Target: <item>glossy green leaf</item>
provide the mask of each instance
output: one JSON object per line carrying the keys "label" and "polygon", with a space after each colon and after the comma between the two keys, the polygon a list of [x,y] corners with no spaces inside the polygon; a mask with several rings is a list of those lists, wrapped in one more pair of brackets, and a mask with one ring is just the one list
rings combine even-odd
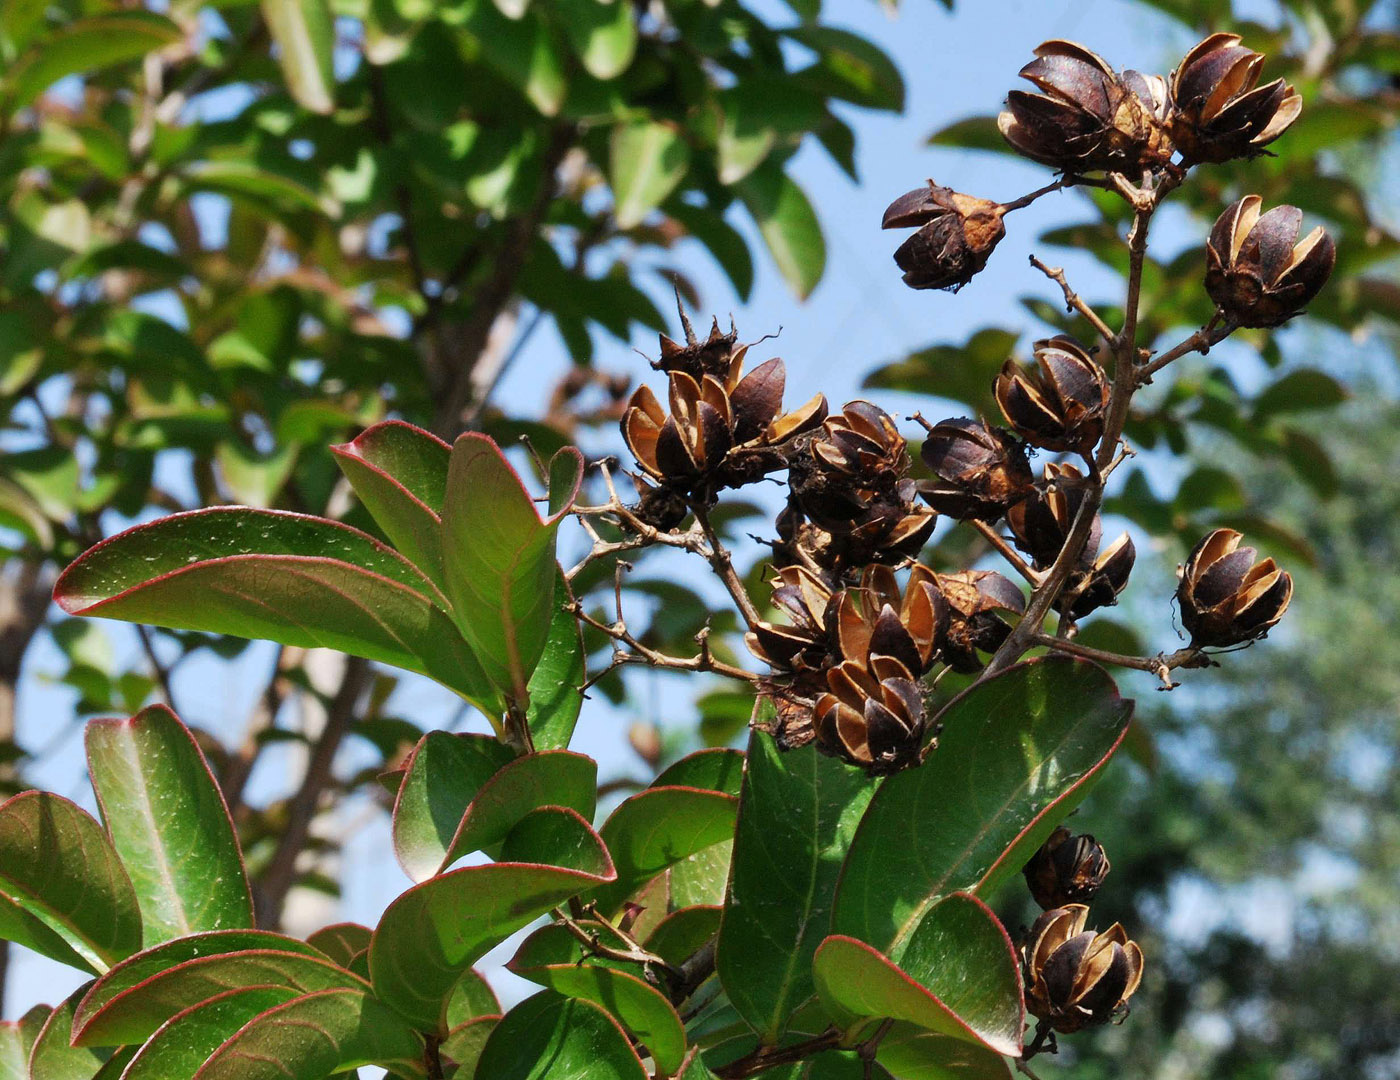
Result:
{"label": "glossy green leaf", "polygon": [[327,520],[283,512],[230,507],[175,514],[125,531],[94,547],[69,566],[56,584],[55,599],[65,611],[183,629],[267,639],[294,646],[333,648],[428,675],[493,713],[496,696],[474,655],[455,630],[433,585],[393,550],[352,528]]}
{"label": "glossy green leaf", "polygon": [[92,1080],[114,1054],[110,1047],[98,1047],[74,1046],[70,1041],[76,1002],[88,990],[86,984],[51,1012],[35,1039],[30,1053],[28,1075],[34,1080]]}
{"label": "glossy green leaf", "polygon": [[665,916],[644,939],[647,949],[673,965],[678,966],[717,935],[720,925],[722,909],[719,905],[697,905],[681,908]]}
{"label": "glossy green leaf", "polygon": [[193,1076],[210,1055],[247,1023],[268,1010],[298,997],[297,990],[280,986],[253,985],[235,988],[207,999],[177,1013],[162,1025],[140,1048],[123,1074],[122,1080],[176,1080]]}
{"label": "glossy green leaf", "polygon": [[888,55],[870,40],[854,33],[830,26],[803,26],[786,31],[786,35],[818,53],[817,65],[800,73],[803,82],[817,87],[828,95],[869,108],[898,111],[904,108],[905,91],[903,79],[898,68]]}
{"label": "glossy green leaf", "polygon": [[729,876],[734,843],[732,836],[718,843],[710,845],[673,864],[667,873],[671,906],[677,908],[701,905],[723,905]]}
{"label": "glossy green leaf", "polygon": [[992,151],[1010,155],[1014,153],[1001,134],[997,126],[997,117],[993,115],[972,117],[955,122],[928,137],[929,145]]}
{"label": "glossy green leaf", "polygon": [[120,981],[105,985],[100,979],[79,1004],[74,1037],[82,1045],[98,1046],[141,1043],[169,1019],[191,1005],[245,985],[283,986],[303,994],[329,989],[368,989],[365,981],[325,958],[271,949],[251,950],[202,956],[150,974],[142,981],[131,985],[124,971]]}
{"label": "glossy green leaf", "polygon": [[[500,863],[453,870],[409,890],[389,905],[379,923],[370,950],[370,968],[376,993],[423,1030],[440,1030],[446,1003],[461,975],[494,945],[564,900],[615,877],[603,844],[579,818],[576,831],[581,843],[574,866]],[[543,846],[539,837],[523,836],[522,846]],[[581,844],[591,842],[592,850]]]}
{"label": "glossy green leaf", "polygon": [[435,731],[425,734],[411,754],[395,802],[392,823],[394,850],[401,865],[413,880],[422,880],[441,869],[466,809],[483,785],[500,769],[515,758],[512,751],[493,737]]}
{"label": "glossy green leaf", "polygon": [[[140,948],[142,929],[137,896],[115,850],[97,821],[75,804],[52,793],[28,791],[0,804],[0,893],[56,933],[94,969],[102,971]],[[0,925],[23,923],[17,916],[0,917]]]}
{"label": "glossy green leaf", "polygon": [[441,514],[446,488],[451,446],[427,432],[397,420],[372,426],[350,442],[330,449],[360,500],[397,550],[440,587],[444,584]]}
{"label": "glossy green leaf", "polygon": [[51,1012],[47,1006],[35,1006],[17,1020],[0,1022],[0,1080],[30,1080],[28,1063],[33,1044]]}
{"label": "glossy green leaf", "polygon": [[876,1059],[901,1080],[1012,1080],[1013,1072],[1003,1056],[967,1040],[929,1031],[912,1024],[896,1022],[881,1041]]}
{"label": "glossy green leaf", "polygon": [[326,926],[308,936],[307,943],[320,951],[343,968],[368,979],[367,955],[372,936],[372,929],[357,923],[344,922]]}
{"label": "glossy green leaf", "polygon": [[688,144],[674,126],[652,121],[636,121],[617,125],[612,132],[610,142],[609,175],[615,202],[614,215],[620,228],[631,228],[637,225],[673,191],[683,178],[689,165],[690,153]]}
{"label": "glossy green leaf", "polygon": [[183,40],[184,35],[176,24],[162,15],[143,10],[110,11],[70,22],[41,44],[30,49],[11,69],[4,79],[9,100],[8,107],[12,111],[27,107],[52,84],[69,75],[94,73],[106,67],[138,60],[149,52]]}
{"label": "glossy green leaf", "polygon": [[628,5],[606,0],[551,0],[550,7],[561,23],[571,46],[590,75],[601,80],[613,79],[627,69],[636,53],[637,31],[633,12]]}
{"label": "glossy green leaf", "polygon": [[77,1010],[75,1026],[80,1038],[94,1015],[121,995],[150,978],[190,960],[250,950],[287,952],[322,959],[323,954],[308,943],[274,932],[258,930],[228,930],[204,933],[171,940],[131,956],[115,966],[95,982]]}
{"label": "glossy green leaf", "polygon": [[[528,490],[492,440],[475,432],[461,435],[453,446],[443,510],[444,560],[448,594],[458,627],[471,645],[487,674],[500,689],[523,701],[528,700],[527,684],[545,648],[555,613],[556,568],[553,545],[563,510],[559,508],[542,521]],[[550,499],[567,507],[572,501],[582,472],[582,457],[572,448],[560,452],[573,467],[567,478],[562,475]]]}
{"label": "glossy green leaf", "polygon": [[836,884],[851,839],[876,786],[863,773],[816,751],[815,745],[782,754],[770,736],[756,731],[750,737],[747,769],[739,810],[731,878],[717,950],[717,971],[733,1005],[766,1042],[778,1040],[792,1011],[813,995],[812,956],[829,929]]}
{"label": "glossy green leaf", "polygon": [[544,927],[527,939],[507,966],[516,975],[568,997],[588,1000],[607,1010],[625,1029],[637,1037],[650,1051],[659,1069],[670,1075],[680,1067],[686,1048],[686,1037],[681,1021],[670,1001],[657,990],[629,971],[583,962],[579,945],[561,924]]}
{"label": "glossy green leaf", "polygon": [[963,890],[990,897],[1004,880],[1014,875],[1054,827],[1075,807],[1123,739],[1132,705],[1120,698],[1111,678],[1098,666],[1069,658],[1049,657],[1020,664],[964,692],[945,709],[939,745],[922,766],[892,776],[881,785],[856,833],[839,883],[832,929],[874,945],[898,960],[914,929],[937,898]]}
{"label": "glossy green leaf", "polygon": [[482,1052],[476,1075],[494,1080],[645,1080],[647,1074],[623,1031],[606,1012],[588,1001],[565,997],[547,989],[515,1006],[495,1027]]}
{"label": "glossy green leaf", "polygon": [[86,958],[72,947],[65,938],[46,923],[0,892],[0,940],[14,942],[60,963],[93,974],[99,974],[103,967]]}
{"label": "glossy green leaf", "polygon": [[454,985],[448,1000],[445,1013],[447,1027],[454,1029],[474,1019],[485,1016],[498,1016],[503,1012],[501,1005],[490,985],[481,974],[474,969],[467,969]]}
{"label": "glossy green leaf", "polygon": [[528,682],[529,703],[527,721],[535,748],[539,750],[562,750],[569,746],[583,703],[582,689],[587,677],[586,656],[580,624],[567,605],[572,602],[572,591],[561,570],[557,570],[554,609],[544,649]]}
{"label": "glossy green leaf", "polygon": [[815,211],[803,190],[775,163],[769,162],[756,170],[736,188],[758,226],[769,252],[782,275],[799,298],[804,299],[812,292],[824,272],[826,257],[826,245]]}
{"label": "glossy green leaf", "polygon": [[451,1071],[445,1073],[450,1078],[460,1077],[465,1080],[475,1076],[478,1063],[486,1043],[499,1020],[499,1016],[488,1016],[482,1015],[452,1027],[439,1046],[440,1057]]}
{"label": "glossy green leaf", "polygon": [[334,18],[328,0],[261,0],[261,10],[278,49],[278,57],[288,89],[297,102],[314,113],[328,114],[333,111],[335,102],[335,79],[333,65],[335,38]]}
{"label": "glossy green leaf", "polygon": [[751,294],[754,278],[753,262],[746,239],[722,215],[706,208],[694,206],[674,199],[667,207],[667,213],[684,227],[688,233],[705,246],[727,276],[740,300],[747,301]]}
{"label": "glossy green leaf", "polygon": [[600,910],[609,913],[617,909],[635,891],[658,874],[684,858],[732,837],[738,800],[724,793],[684,787],[652,787],[622,802],[599,830],[617,869],[617,881],[596,893]]}
{"label": "glossy green leaf", "polygon": [[737,797],[740,793],[744,772],[745,754],[729,748],[707,748],[687,755],[666,768],[654,779],[650,787],[683,786],[716,791]]}
{"label": "glossy green leaf", "polygon": [[409,1075],[423,1075],[423,1039],[393,1012],[363,989],[341,988],[310,993],[260,1014],[219,1047],[195,1074],[195,1080],[286,1080],[290,1077],[322,1077],[373,1063]]}
{"label": "glossy green leaf", "polygon": [[237,839],[225,802],[191,733],[168,708],[156,704],[127,720],[100,720],[89,723],[85,734],[89,771],[109,836],[130,875],[141,909],[144,946],[149,947],[167,939],[213,930],[253,926],[252,900]]}

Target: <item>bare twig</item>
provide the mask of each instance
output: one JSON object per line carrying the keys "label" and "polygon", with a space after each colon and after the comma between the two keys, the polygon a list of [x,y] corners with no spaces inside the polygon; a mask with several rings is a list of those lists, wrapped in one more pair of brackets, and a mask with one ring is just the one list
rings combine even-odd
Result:
{"label": "bare twig", "polygon": [[1050,267],[1034,255],[1030,255],[1030,264],[1060,286],[1063,293],[1067,311],[1076,311],[1093,325],[1095,329],[1106,342],[1112,342],[1115,336],[1112,330],[1097,312],[1072,289],[1068,283],[1062,267]]}
{"label": "bare twig", "polygon": [[241,807],[244,788],[262,747],[262,735],[275,724],[276,717],[292,686],[287,674],[300,664],[305,650],[278,645],[271,674],[251,714],[242,743],[230,757],[222,773],[221,786],[231,814],[236,818]]}
{"label": "bare twig", "polygon": [[1097,662],[1149,672],[1158,676],[1164,684],[1162,689],[1173,689],[1176,685],[1170,678],[1170,671],[1180,668],[1202,668],[1212,666],[1214,662],[1203,650],[1189,647],[1177,650],[1171,654],[1161,653],[1151,657],[1142,657],[1111,652],[1081,645],[1061,637],[1042,634],[1035,635],[1032,644]]}
{"label": "bare twig", "polygon": [[744,1080],[775,1066],[797,1062],[839,1045],[842,1033],[833,1028],[821,1034],[786,1047],[760,1046],[748,1054],[727,1065],[715,1070],[715,1075],[722,1080]]}
{"label": "bare twig", "polygon": [[1226,322],[1217,326],[1222,317],[1218,311],[1208,324],[1195,332],[1175,346],[1138,368],[1138,380],[1141,385],[1148,384],[1156,373],[1178,358],[1193,352],[1207,353],[1211,347],[1228,337],[1236,328],[1233,324]]}
{"label": "bare twig", "polygon": [[750,628],[754,628],[760,621],[759,613],[748,594],[734,567],[731,556],[720,540],[709,520],[707,508],[696,499],[691,502],[691,510],[709,545],[708,558],[716,574],[722,581],[743,618]]}
{"label": "bare twig", "polygon": [[137,623],[136,627],[142,647],[159,686],[166,705],[178,715],[180,711],[176,705],[169,670],[156,653],[151,633],[148,627]]}
{"label": "bare twig", "polygon": [[970,522],[1013,567],[1023,578],[1033,586],[1040,585],[1043,575],[1034,569],[1014,550],[994,527],[982,521],[974,519]]}
{"label": "bare twig", "polygon": [[673,967],[662,958],[644,948],[624,931],[613,925],[608,924],[608,933],[615,936],[624,943],[621,948],[604,944],[600,930],[587,929],[580,920],[586,917],[597,917],[596,907],[590,905],[579,905],[576,913],[572,915],[557,907],[553,909],[552,915],[577,940],[587,949],[589,954],[620,962],[633,963],[665,972],[670,979],[677,982],[681,977],[681,972]]}

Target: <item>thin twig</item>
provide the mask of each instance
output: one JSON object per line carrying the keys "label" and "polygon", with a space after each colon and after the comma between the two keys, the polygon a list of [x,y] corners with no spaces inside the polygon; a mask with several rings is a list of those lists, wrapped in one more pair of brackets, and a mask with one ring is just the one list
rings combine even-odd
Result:
{"label": "thin twig", "polygon": [[833,1028],[823,1033],[798,1043],[785,1047],[760,1046],[748,1054],[714,1071],[715,1076],[723,1080],[744,1080],[775,1066],[797,1062],[839,1045],[842,1033]]}
{"label": "thin twig", "polygon": [[1191,647],[1180,649],[1170,654],[1160,653],[1151,657],[1142,657],[1111,652],[1081,645],[1061,637],[1041,633],[1032,638],[1032,644],[1097,662],[1149,672],[1158,676],[1164,684],[1163,689],[1172,689],[1177,685],[1170,680],[1169,672],[1179,668],[1202,668],[1212,666],[1214,662],[1203,650]]}
{"label": "thin twig", "polygon": [[1096,311],[1074,291],[1068,283],[1062,267],[1050,267],[1034,255],[1029,256],[1031,265],[1060,286],[1063,293],[1067,311],[1076,311],[1093,325],[1095,329],[1106,342],[1112,342],[1115,336],[1113,331]]}
{"label": "thin twig", "polygon": [[179,716],[180,711],[177,707],[173,693],[169,669],[162,662],[156,652],[149,627],[137,623],[136,628],[145,654],[160,688],[166,705]]}
{"label": "thin twig", "polygon": [[974,519],[970,522],[1013,567],[1023,578],[1033,586],[1039,585],[1043,575],[1031,567],[1007,542],[994,527],[982,521]]}
{"label": "thin twig", "polygon": [[720,540],[709,520],[707,508],[696,499],[691,502],[692,511],[709,545],[709,561],[726,588],[743,618],[751,629],[756,627],[761,620],[758,611],[734,568],[731,556]]}
{"label": "thin twig", "polygon": [[1149,382],[1156,373],[1178,358],[1193,352],[1207,353],[1211,347],[1228,337],[1237,328],[1227,321],[1217,326],[1222,317],[1218,311],[1206,326],[1198,330],[1175,346],[1138,368],[1138,382],[1143,385]]}

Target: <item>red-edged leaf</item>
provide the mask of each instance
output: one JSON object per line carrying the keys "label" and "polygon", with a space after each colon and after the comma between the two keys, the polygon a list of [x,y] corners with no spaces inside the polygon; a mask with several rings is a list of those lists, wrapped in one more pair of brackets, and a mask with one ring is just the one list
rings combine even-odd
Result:
{"label": "red-edged leaf", "polygon": [[129,529],[90,549],[62,573],[55,589],[55,600],[69,614],[95,615],[174,628],[267,639],[298,647],[328,647],[426,674],[494,714],[498,699],[471,650],[455,630],[436,587],[399,554],[358,530],[324,519],[278,511],[222,507],[173,515]]}
{"label": "red-edged leaf", "polygon": [[737,750],[726,748],[708,748],[691,753],[664,769],[649,786],[653,787],[676,786],[690,787],[716,791],[737,797],[740,793],[746,755]]}
{"label": "red-edged leaf", "polygon": [[254,985],[235,988],[210,998],[177,1013],[162,1025],[142,1046],[127,1067],[121,1080],[172,1080],[179,1077],[192,1077],[210,1055],[247,1023],[268,1010],[298,997],[297,990],[279,986]]}
{"label": "red-edged leaf", "polygon": [[367,954],[373,931],[368,927],[355,923],[345,922],[326,926],[308,936],[307,943],[319,950],[342,967],[368,980]]}
{"label": "red-edged leaf", "polygon": [[34,1042],[51,1012],[48,1006],[35,1006],[17,1020],[0,1022],[0,1080],[29,1080],[28,1061]]}
{"label": "red-edged leaf", "polygon": [[590,1080],[645,1080],[647,1074],[624,1032],[608,1013],[587,1001],[565,997],[547,989],[515,1006],[495,1027],[481,1054],[475,1075],[492,1080],[545,1080],[552,1077],[586,1077]]}
{"label": "red-edged leaf", "polygon": [[466,1080],[475,1076],[481,1054],[490,1035],[501,1018],[501,1015],[482,1015],[453,1026],[441,1043],[439,1049],[440,1057],[456,1068],[456,1072],[449,1075],[462,1077]]}
{"label": "red-edged leaf", "polygon": [[85,738],[90,775],[110,838],[129,873],[140,904],[145,946],[205,931],[253,926],[252,900],[237,839],[226,804],[192,735],[169,709],[156,704],[128,720],[99,720],[88,723]]}

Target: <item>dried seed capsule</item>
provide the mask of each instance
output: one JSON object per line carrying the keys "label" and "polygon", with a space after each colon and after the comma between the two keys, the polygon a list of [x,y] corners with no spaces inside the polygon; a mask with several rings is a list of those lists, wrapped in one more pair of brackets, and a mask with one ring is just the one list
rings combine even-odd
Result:
{"label": "dried seed capsule", "polygon": [[918,226],[918,230],[897,249],[894,258],[906,284],[915,289],[949,289],[955,292],[984,268],[993,250],[1005,233],[1002,217],[1005,211],[1001,204],[967,195],[936,185],[931,179],[926,186],[909,192],[893,202],[885,212],[882,225],[885,229]]}
{"label": "dried seed capsule", "polygon": [[961,520],[973,519],[995,521],[1005,514],[1007,509],[1030,494],[1033,482],[1024,448],[1010,433],[977,420],[957,418],[942,421],[930,429],[922,449],[922,458],[939,480],[922,484],[919,491],[936,511]]}
{"label": "dried seed capsule", "polygon": [[1336,259],[1335,244],[1320,225],[1298,241],[1303,211],[1285,204],[1260,215],[1262,200],[1258,195],[1248,195],[1229,207],[1216,221],[1207,243],[1206,291],[1229,320],[1238,326],[1255,328],[1277,326],[1299,313],[1316,296],[1332,272]]}
{"label": "dried seed capsule", "polygon": [[773,602],[790,616],[789,624],[761,622],[746,636],[746,643],[753,654],[777,671],[824,667],[830,653],[831,632],[829,628],[834,599],[832,589],[826,580],[805,567],[790,566],[777,571],[774,582]]}
{"label": "dried seed capsule", "polygon": [[1083,347],[1067,335],[1035,342],[1034,351],[1037,372],[1027,371],[1008,358],[995,384],[996,399],[1005,417],[1018,434],[1041,449],[1089,454],[1101,436],[1109,398],[1109,384],[1104,372]]}
{"label": "dried seed capsule", "polygon": [[1091,834],[1074,835],[1065,826],[1058,826],[1022,870],[1034,900],[1041,908],[1047,910],[1073,903],[1087,904],[1097,893],[1111,867],[1105,852]]}
{"label": "dried seed capsule", "polygon": [[742,360],[749,346],[738,344],[738,333],[731,317],[731,329],[727,334],[721,333],[717,319],[712,317],[712,328],[707,338],[699,340],[685,314],[678,294],[677,303],[687,343],[682,345],[663,333],[659,335],[659,359],[651,363],[653,369],[666,372],[681,371],[698,380],[707,374],[722,377],[726,375],[735,359]]}
{"label": "dried seed capsule", "polygon": [[[1086,480],[1082,472],[1073,465],[1050,462],[1044,466],[1042,483],[1026,498],[1009,509],[1006,515],[1007,524],[1018,547],[1030,555],[1036,567],[1043,569],[1055,562],[1068,537],[1086,493]],[[1096,514],[1084,547],[1084,564],[1086,568],[1097,553],[1101,537],[1101,521]]]}
{"label": "dried seed capsule", "polygon": [[1172,139],[1187,163],[1228,161],[1233,158],[1256,156],[1269,143],[1276,139],[1299,117],[1303,99],[1281,78],[1261,87],[1258,83],[1265,57],[1243,46],[1239,34],[1216,33],[1197,43],[1171,75],[1170,91],[1173,108],[1169,120]]}
{"label": "dried seed capsule", "polygon": [[828,691],[816,700],[813,717],[818,747],[828,754],[864,768],[872,775],[886,775],[917,763],[927,719],[922,695],[912,673],[893,657],[872,656],[868,665],[847,660],[827,672]]}
{"label": "dried seed capsule", "polygon": [[1071,173],[1105,170],[1134,173],[1166,163],[1174,151],[1165,128],[1167,99],[1166,84],[1160,76],[1145,76],[1129,70],[1119,76],[1102,58],[1079,44],[1053,39],[1036,48],[1037,59],[1022,68],[1019,74],[1040,89],[1040,94],[1012,90],[1007,99],[1008,109],[1000,114],[997,125],[1012,148],[1031,159]]}
{"label": "dried seed capsule", "polygon": [[947,602],[949,610],[949,626],[941,656],[954,671],[974,674],[984,666],[978,652],[994,652],[1005,640],[1012,628],[1000,617],[1000,613],[1023,614],[1026,601],[1020,588],[995,571],[963,571],[935,575],[938,587]]}
{"label": "dried seed capsule", "polygon": [[1069,579],[1066,589],[1056,601],[1056,609],[1067,613],[1071,620],[1081,619],[1099,608],[1116,604],[1118,596],[1127,585],[1135,560],[1135,546],[1130,536],[1125,532],[1106,548],[1099,552],[1087,569],[1079,571]]}
{"label": "dried seed capsule", "polygon": [[1242,534],[1224,527],[1209,534],[1197,544],[1183,567],[1176,595],[1180,608],[1182,621],[1196,647],[1224,647],[1262,638],[1284,615],[1292,596],[1292,578],[1269,558],[1256,562],[1256,549],[1241,546]]}
{"label": "dried seed capsule", "polygon": [[901,592],[893,569],[885,565],[877,564],[865,568],[860,587],[844,590],[838,601],[832,625],[840,658],[864,664],[876,656],[889,656],[898,660],[914,676],[922,675],[931,668],[947,634],[949,613],[933,572],[921,564],[913,566],[907,586]]}
{"label": "dried seed capsule", "polygon": [[1033,924],[1023,951],[1026,1007],[1031,1014],[1048,1022],[1057,1032],[1068,1033],[1108,1022],[1125,1007],[1141,981],[1144,961],[1140,947],[1128,938],[1120,923],[1101,933],[1084,930],[1089,908],[1078,903],[1048,910]]}

